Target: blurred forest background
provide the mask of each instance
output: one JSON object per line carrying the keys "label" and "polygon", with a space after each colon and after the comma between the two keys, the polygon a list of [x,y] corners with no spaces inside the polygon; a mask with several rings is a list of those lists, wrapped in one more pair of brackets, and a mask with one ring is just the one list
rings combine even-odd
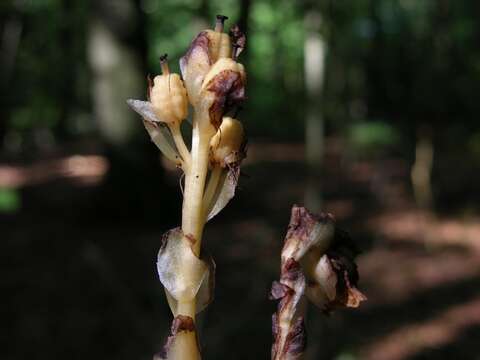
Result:
{"label": "blurred forest background", "polygon": [[278,278],[279,254],[293,202],[335,214],[341,227],[349,231],[363,253],[358,260],[361,276],[360,287],[370,299],[357,310],[344,310],[325,318],[317,309],[310,309],[308,359],[477,359],[480,334],[480,126],[480,2],[476,0],[323,0],[313,1],[259,0],[1,0],[0,5],[0,240],[2,291],[0,353],[1,359],[148,359],[161,348],[171,317],[154,267],[162,233],[179,224],[181,203],[178,171],[165,165],[145,132],[138,116],[124,103],[127,98],[146,98],[146,74],[159,74],[158,56],[168,52],[174,71],[195,33],[213,26],[215,14],[228,14],[227,28],[237,22],[247,34],[247,50],[240,56],[248,71],[248,100],[240,115],[249,136],[249,151],[237,196],[224,212],[206,226],[205,242],[217,262],[216,300],[201,318],[201,337],[205,359],[267,359],[271,348],[270,317],[276,305],[266,299],[272,279]]}

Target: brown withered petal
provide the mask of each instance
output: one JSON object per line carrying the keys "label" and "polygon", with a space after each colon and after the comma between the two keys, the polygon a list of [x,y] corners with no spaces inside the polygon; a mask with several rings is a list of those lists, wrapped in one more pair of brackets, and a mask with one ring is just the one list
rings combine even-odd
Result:
{"label": "brown withered petal", "polygon": [[232,56],[233,59],[237,59],[241,52],[242,52],[246,45],[246,37],[244,33],[242,32],[237,24],[235,24],[230,30],[229,32],[232,42],[233,53]]}
{"label": "brown withered petal", "polygon": [[274,313],[272,316],[272,344],[273,342],[272,351],[272,360],[277,351],[276,347],[278,344],[277,340],[279,332],[278,318],[277,313]]}
{"label": "brown withered petal", "polygon": [[353,260],[347,257],[337,253],[338,254],[329,254],[328,256],[331,263],[337,279],[336,290],[337,295],[335,299],[328,304],[327,304],[326,312],[343,307],[358,307],[362,301],[367,299],[365,295],[357,289],[356,285],[359,279],[357,267]]}
{"label": "brown withered petal", "polygon": [[293,206],[290,221],[281,256],[281,270],[280,281],[273,283],[270,298],[279,301],[276,314],[272,318],[272,329],[274,340],[272,347],[272,360],[291,360],[300,359],[304,351],[306,338],[303,318],[307,298],[326,313],[338,307],[356,307],[367,298],[356,288],[358,277],[358,271],[354,260],[357,252],[353,248],[348,234],[335,228],[335,222],[333,216],[329,214],[314,215],[303,207]]}
{"label": "brown withered petal", "polygon": [[288,258],[284,263],[282,260],[281,278],[282,282],[288,282],[295,283],[299,278],[303,276],[303,273],[300,265],[296,260],[292,258]]}
{"label": "brown withered petal", "polygon": [[211,67],[212,63],[211,55],[209,50],[210,42],[206,31],[204,31],[199,33],[195,39],[192,42],[186,54],[180,60],[180,67],[185,87],[187,91],[188,98],[191,104],[194,105],[198,102],[203,81]]}
{"label": "brown withered petal", "polygon": [[282,259],[291,257],[298,261],[303,258],[308,251],[315,249],[318,254],[318,259],[323,252],[324,253],[331,244],[334,232],[334,219],[332,215],[327,213],[322,213],[318,215],[313,214],[303,207],[294,205],[292,208],[290,221],[282,252]]}
{"label": "brown withered petal", "polygon": [[187,51],[185,55],[179,61],[180,65],[180,69],[183,77],[185,79],[187,75],[186,72],[186,68],[190,60],[195,52],[205,53],[205,59],[208,60],[208,65],[211,65],[211,60],[209,54],[209,45],[210,41],[206,31],[202,31],[194,38]]}
{"label": "brown withered petal", "polygon": [[245,99],[245,82],[240,73],[232,70],[224,70],[219,73],[208,83],[207,90],[213,92],[215,95],[215,100],[209,110],[210,120],[215,129],[218,129],[221,123],[222,118],[228,111],[241,104]]}
{"label": "brown withered petal", "polygon": [[283,350],[287,356],[283,359],[299,359],[303,353],[305,349],[306,345],[306,334],[304,321],[304,317],[299,317],[294,324],[290,332],[286,337],[285,346]]}
{"label": "brown withered petal", "polygon": [[284,297],[293,290],[289,287],[277,281],[273,281],[271,291],[269,297],[270,300],[278,300]]}
{"label": "brown withered petal", "polygon": [[351,285],[347,275],[345,272],[344,277],[344,279],[346,284],[347,290],[347,297],[346,306],[355,308],[359,306],[361,302],[367,300],[367,297],[354,286]]}
{"label": "brown withered petal", "polygon": [[305,340],[305,333],[303,323],[303,314],[306,303],[304,294],[306,285],[305,279],[300,264],[292,258],[288,258],[284,262],[282,258],[280,282],[273,282],[270,295],[270,299],[279,300],[276,315],[272,317],[272,322],[273,342],[271,354],[273,360],[290,360],[299,359],[303,351]]}

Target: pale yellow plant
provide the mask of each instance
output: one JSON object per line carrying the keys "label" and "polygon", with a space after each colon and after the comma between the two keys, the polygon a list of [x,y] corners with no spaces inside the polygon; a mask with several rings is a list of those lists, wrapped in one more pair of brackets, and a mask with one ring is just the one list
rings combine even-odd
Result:
{"label": "pale yellow plant", "polygon": [[[182,76],[170,72],[165,55],[161,59],[162,75],[156,76],[149,91],[149,101],[128,100],[128,104],[143,117],[145,127],[153,141],[165,156],[182,169],[185,175],[181,227],[171,230],[164,235],[157,262],[157,267],[160,280],[165,289],[168,302],[174,318],[171,329],[171,334],[157,358],[190,360],[201,359],[196,328],[196,315],[213,300],[215,262],[202,250],[202,236],[205,223],[222,210],[234,194],[239,174],[239,167],[244,155],[244,133],[242,123],[226,114],[243,102],[246,77],[244,66],[237,62],[237,57],[245,43],[245,39],[236,26],[227,35],[223,30],[224,16],[217,16],[216,29],[202,31],[193,40],[186,54],[180,61]],[[182,133],[182,122],[187,118],[189,104],[193,111],[191,149],[186,145]]]}

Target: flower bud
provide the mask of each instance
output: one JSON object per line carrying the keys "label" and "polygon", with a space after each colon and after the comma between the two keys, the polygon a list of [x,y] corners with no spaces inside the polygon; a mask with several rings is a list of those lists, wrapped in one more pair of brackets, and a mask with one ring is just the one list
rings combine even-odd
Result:
{"label": "flower bud", "polygon": [[204,78],[210,69],[212,62],[209,52],[209,45],[210,41],[206,31],[201,31],[192,42],[187,52],[180,60],[180,67],[187,91],[189,102],[195,107],[199,98],[200,92]]}
{"label": "flower bud", "polygon": [[219,59],[231,57],[232,51],[231,36],[223,32],[223,24],[227,17],[221,15],[217,15],[215,30],[205,30],[199,33],[192,42],[187,52],[180,60],[180,66],[187,90],[189,99],[192,105],[196,106],[205,77],[211,68]]}
{"label": "flower bud", "polygon": [[214,164],[218,164],[222,167],[238,162],[244,157],[242,149],[242,146],[244,142],[244,130],[241,122],[230,117],[224,117],[222,122],[216,134],[212,138],[210,142],[210,148],[211,154],[210,161]]}
{"label": "flower bud", "polygon": [[209,40],[209,44],[208,48],[210,53],[210,59],[212,63],[215,63],[218,59],[230,57],[232,53],[230,36],[228,34],[211,30],[206,30],[206,34]]}
{"label": "flower bud", "polygon": [[220,125],[223,115],[234,107],[240,104],[245,98],[245,89],[246,77],[243,65],[229,58],[221,58],[214,64],[204,79],[202,87],[202,93],[209,93],[214,96],[204,96],[205,101],[209,104],[202,104],[209,112],[210,123],[217,129]]}
{"label": "flower bud", "polygon": [[163,74],[155,77],[153,82],[153,86],[150,91],[150,99],[154,111],[159,120],[169,124],[180,123],[187,117],[188,109],[187,93],[182,80],[178,74],[170,74],[166,63],[166,57],[161,59]]}
{"label": "flower bud", "polygon": [[233,72],[237,73],[239,78],[245,83],[246,76],[243,64],[237,62],[230,58],[221,58],[212,66],[210,70],[205,77],[202,88],[207,90],[212,84],[213,79],[223,72]]}

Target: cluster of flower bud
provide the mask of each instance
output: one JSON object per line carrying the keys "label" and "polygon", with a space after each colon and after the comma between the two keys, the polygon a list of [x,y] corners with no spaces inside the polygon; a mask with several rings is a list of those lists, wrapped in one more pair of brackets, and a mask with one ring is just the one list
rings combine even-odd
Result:
{"label": "cluster of flower bud", "polygon": [[168,65],[166,61],[166,54],[160,58],[163,74],[155,77],[153,82],[153,86],[150,90],[149,94],[154,113],[160,121],[171,125],[175,124],[179,124],[188,116],[188,106],[187,93],[183,82],[178,74],[169,72]]}
{"label": "cluster of flower bud", "polygon": [[[180,60],[181,75],[169,72],[166,54],[160,58],[162,74],[155,77],[149,86],[149,101],[128,100],[129,105],[143,117],[146,122],[145,126],[151,137],[156,139],[156,143],[164,153],[169,144],[174,143],[173,150],[167,152],[166,157],[188,159],[188,152],[179,133],[179,125],[188,115],[189,102],[194,110],[193,122],[198,131],[193,136],[203,136],[207,145],[210,141],[210,165],[224,168],[240,162],[244,156],[243,152],[244,136],[242,124],[237,120],[227,116],[230,111],[236,111],[245,98],[246,73],[243,65],[235,61],[245,45],[245,37],[238,27],[234,25],[229,34],[223,32],[223,23],[227,17],[219,15],[214,30],[202,30],[192,42],[187,52]],[[164,131],[160,123],[167,125],[169,130]],[[159,143],[158,134],[162,135],[163,143]],[[172,157],[171,151],[178,154]]]}
{"label": "cluster of flower bud", "polygon": [[[200,32],[192,42],[190,47],[186,54],[179,62],[190,102],[196,111],[200,113],[199,120],[206,123],[200,125],[212,131],[216,131],[220,127],[222,119],[227,112],[236,107],[245,99],[245,89],[246,77],[243,65],[236,61],[236,57],[239,53],[236,36],[232,47],[232,38],[223,32],[223,22],[226,18],[218,15],[215,30],[207,30]],[[238,34],[238,28],[234,34]]]}

